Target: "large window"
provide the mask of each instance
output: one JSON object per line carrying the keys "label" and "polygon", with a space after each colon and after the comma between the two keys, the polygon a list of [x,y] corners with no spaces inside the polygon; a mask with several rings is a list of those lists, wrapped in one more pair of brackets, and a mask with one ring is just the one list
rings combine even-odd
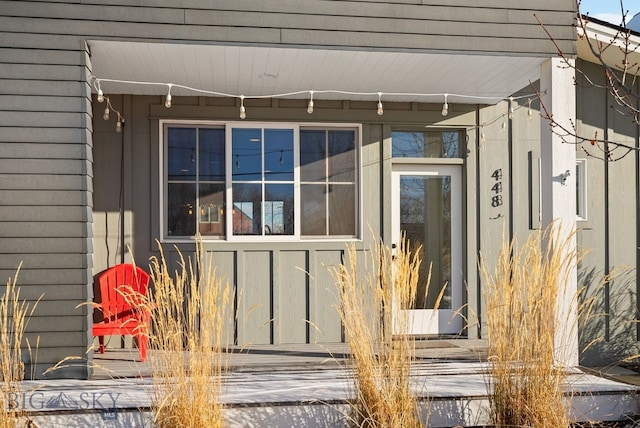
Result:
{"label": "large window", "polygon": [[206,239],[352,239],[358,237],[360,224],[359,187],[359,133],[357,127],[319,126],[232,124],[213,126],[165,123],[163,127],[164,137],[164,150],[163,237],[168,238],[190,238],[199,233]]}

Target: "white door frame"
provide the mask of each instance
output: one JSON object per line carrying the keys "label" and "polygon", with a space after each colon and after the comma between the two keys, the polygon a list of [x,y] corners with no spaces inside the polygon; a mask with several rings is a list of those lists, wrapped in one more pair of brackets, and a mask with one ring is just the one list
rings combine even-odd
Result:
{"label": "white door frame", "polygon": [[[422,164],[401,164],[392,166],[392,242],[398,244],[401,235],[400,224],[400,179],[402,175],[421,176],[451,176],[451,182],[451,277],[451,309],[417,309],[402,311],[395,315],[406,321],[408,331],[401,333],[416,335],[441,335],[458,334],[464,328],[461,310],[463,304],[462,249],[462,165]],[[394,333],[400,333],[394,327]],[[394,322],[394,326],[398,323]]]}

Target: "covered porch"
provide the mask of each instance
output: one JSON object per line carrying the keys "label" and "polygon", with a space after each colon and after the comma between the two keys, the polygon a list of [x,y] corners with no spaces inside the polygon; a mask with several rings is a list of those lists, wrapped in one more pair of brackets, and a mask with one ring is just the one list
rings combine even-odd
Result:
{"label": "covered porch", "polygon": [[[575,211],[569,186],[562,186],[552,178],[574,166],[574,147],[553,144],[546,123],[519,125],[520,118],[527,123],[538,92],[546,97],[546,106],[556,117],[570,120],[576,113],[568,106],[573,96],[570,72],[545,56],[396,50],[238,45],[152,43],[98,40],[89,42],[91,53],[90,83],[95,91],[111,97],[112,119],[105,123],[96,115],[94,134],[95,145],[94,272],[129,258],[124,249],[130,245],[138,263],[156,254],[153,242],[157,239],[168,247],[190,248],[190,240],[172,238],[166,230],[163,168],[167,162],[162,157],[164,122],[246,124],[294,123],[315,126],[347,122],[361,127],[362,141],[356,210],[358,231],[347,239],[305,240],[298,235],[281,239],[271,236],[237,239],[229,234],[205,241],[205,251],[211,252],[229,278],[236,297],[242,295],[233,344],[256,343],[262,345],[331,343],[344,340],[335,307],[336,294],[325,266],[339,263],[347,243],[353,242],[364,252],[370,244],[369,227],[391,247],[397,240],[394,187],[398,176],[408,168],[423,175],[453,165],[459,185],[451,215],[456,217],[455,250],[448,261],[457,295],[452,313],[463,307],[470,321],[450,331],[432,330],[414,333],[454,334],[467,339],[482,338],[481,291],[478,282],[476,260],[479,251],[492,255],[498,247],[503,223],[513,232],[527,233],[536,202],[531,200],[529,213],[508,193],[500,194],[500,211],[491,190],[496,171],[505,171],[505,189],[530,187],[540,191],[544,225],[561,216],[575,226]],[[458,159],[430,158],[394,159],[392,136],[395,129],[421,133],[427,130],[456,130],[461,137]],[[530,170],[541,147],[534,134],[543,135],[542,174],[535,184],[536,172],[526,177],[517,168],[526,161]],[[568,366],[577,364],[577,339],[562,351]],[[118,160],[114,144],[121,143],[121,180],[111,174]],[[228,170],[239,168],[238,155],[227,155]],[[106,107],[94,97],[92,108],[98,113]],[[114,112],[120,128],[120,136],[114,132]],[[520,138],[530,146],[513,149]],[[517,158],[512,150],[529,150]],[[121,201],[115,202],[116,188],[120,188]]]}

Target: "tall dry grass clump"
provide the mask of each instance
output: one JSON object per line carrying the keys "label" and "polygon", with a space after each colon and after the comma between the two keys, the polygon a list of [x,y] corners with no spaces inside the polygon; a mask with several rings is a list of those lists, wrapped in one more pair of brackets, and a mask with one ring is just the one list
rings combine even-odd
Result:
{"label": "tall dry grass clump", "polygon": [[495,425],[501,427],[519,427],[556,428],[570,426],[563,396],[566,373],[563,367],[557,367],[555,360],[557,342],[555,336],[568,327],[558,325],[557,311],[560,296],[567,283],[566,273],[577,263],[577,254],[569,244],[571,237],[563,238],[559,227],[551,227],[547,231],[534,234],[519,248],[516,242],[509,243],[504,241],[494,270],[490,272],[486,266],[480,265],[485,284],[485,299],[489,346],[490,380],[493,386],[490,402]]}
{"label": "tall dry grass clump", "polygon": [[21,425],[18,420],[25,417],[24,409],[15,408],[15,402],[11,397],[20,396],[20,382],[25,378],[25,365],[23,361],[23,351],[26,350],[31,356],[32,350],[28,340],[24,338],[24,333],[29,320],[37,305],[37,301],[34,305],[30,305],[24,300],[20,300],[20,290],[16,285],[20,267],[19,267],[14,277],[8,279],[6,287],[0,299],[0,428],[13,428]]}
{"label": "tall dry grass clump", "polygon": [[150,303],[153,307],[150,336],[150,344],[156,351],[150,360],[152,369],[154,390],[153,405],[155,426],[161,428],[174,428],[181,427],[200,428],[223,427],[223,410],[220,400],[222,389],[222,376],[226,368],[225,353],[226,338],[225,333],[227,310],[230,300],[230,290],[228,282],[219,277],[210,257],[206,261],[201,241],[197,245],[195,260],[186,261],[180,252],[180,269],[172,275],[169,270],[161,247],[160,259],[152,258],[150,268],[153,287],[150,293]]}
{"label": "tall dry grass clump", "polygon": [[416,294],[420,261],[417,251],[412,253],[407,242],[403,239],[394,259],[388,247],[377,245],[371,250],[369,260],[352,245],[347,250],[345,260],[333,273],[338,284],[340,299],[339,311],[350,348],[353,361],[355,398],[353,402],[351,419],[354,426],[372,428],[421,427],[418,415],[417,399],[410,386],[410,369],[415,356],[415,344],[413,338],[401,332],[407,328],[407,317],[396,309],[412,307]]}

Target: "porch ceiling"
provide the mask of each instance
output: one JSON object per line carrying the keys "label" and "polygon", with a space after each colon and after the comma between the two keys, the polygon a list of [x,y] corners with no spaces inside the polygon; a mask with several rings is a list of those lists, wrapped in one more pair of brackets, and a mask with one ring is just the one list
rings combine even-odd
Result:
{"label": "porch ceiling", "polygon": [[[278,47],[149,43],[110,41],[90,41],[92,72],[97,78],[145,82],[171,83],[234,95],[261,96],[309,90],[334,90],[375,94],[368,95],[324,93],[313,95],[317,99],[375,100],[377,91],[383,93],[383,101],[403,101],[442,102],[442,93],[459,94],[481,98],[448,97],[451,103],[493,104],[539,79],[541,62],[546,58],[530,57],[467,55],[447,53],[435,53],[287,48]],[[103,82],[102,87],[105,93],[121,93],[147,95],[162,95],[167,93],[167,86]],[[171,95],[196,95],[196,93],[173,87]],[[309,94],[300,94],[297,98],[307,98]],[[421,94],[435,94],[428,97]],[[403,95],[386,95],[392,93]]]}

